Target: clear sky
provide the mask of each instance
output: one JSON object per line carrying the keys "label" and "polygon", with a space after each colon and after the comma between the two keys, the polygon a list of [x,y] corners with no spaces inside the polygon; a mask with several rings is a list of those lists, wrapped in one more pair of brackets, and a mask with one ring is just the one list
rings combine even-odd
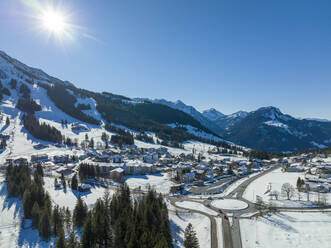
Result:
{"label": "clear sky", "polygon": [[264,106],[275,106],[296,117],[331,118],[331,0],[325,0],[169,0],[62,0],[61,8],[68,15],[67,20],[71,24],[70,37],[56,37],[40,29],[40,20],[35,18],[41,10],[36,7],[49,5],[53,1],[17,0],[0,0],[0,49],[27,64],[42,69],[46,72],[63,80],[69,80],[78,87],[98,91],[106,91],[131,97],[164,98],[170,100],[180,100],[201,110],[213,107],[226,114],[241,110],[249,111]]}

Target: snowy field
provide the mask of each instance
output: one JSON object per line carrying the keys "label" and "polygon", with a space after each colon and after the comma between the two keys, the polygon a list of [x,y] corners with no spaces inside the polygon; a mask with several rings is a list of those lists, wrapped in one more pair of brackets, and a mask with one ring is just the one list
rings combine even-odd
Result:
{"label": "snowy field", "polygon": [[209,218],[203,215],[196,213],[186,213],[178,212],[178,215],[172,212],[169,212],[169,217],[171,228],[172,234],[174,241],[174,248],[184,248],[184,235],[185,229],[190,222],[197,234],[197,239],[198,237],[200,248],[211,248],[211,234],[210,227],[211,227]]}
{"label": "snowy field", "polygon": [[208,208],[202,204],[197,202],[187,201],[180,201],[175,203],[178,207],[182,207],[182,208],[194,210],[202,212],[208,214],[208,215],[217,216],[218,214],[217,212],[209,208]]}
{"label": "snowy field", "polygon": [[249,206],[248,205],[246,202],[238,200],[232,199],[222,199],[220,200],[215,200],[211,202],[211,205],[216,208],[228,210],[240,210],[245,209]]}
{"label": "snowy field", "polygon": [[[62,189],[55,189],[54,184],[54,178],[44,177],[45,185],[44,183],[44,188],[50,195],[51,199],[53,203],[58,205],[61,207],[67,207],[72,211],[74,208],[76,204],[79,193],[78,191],[72,191],[68,185],[66,190]],[[92,191],[88,192],[81,193],[81,197],[90,209],[94,204],[97,200],[98,199],[103,197],[104,193],[106,190],[106,188],[100,187],[94,187],[92,186],[91,190]],[[111,196],[113,195],[115,191],[109,188],[109,192]]]}
{"label": "snowy field", "polygon": [[331,227],[331,213],[320,213],[316,212],[312,213],[308,212],[302,213],[296,213],[279,213],[258,218],[257,220],[241,219],[240,224],[243,248],[250,248],[261,247],[266,248],[271,247],[294,248],[326,248],[330,247],[331,241],[330,229]]}
{"label": "snowy field", "polygon": [[160,193],[165,194],[169,193],[171,186],[175,185],[174,183],[170,181],[169,175],[166,173],[159,173],[161,174],[147,175],[127,176],[125,177],[126,181],[126,184],[132,189],[138,189],[140,186],[141,190],[147,191],[149,187],[150,187],[156,190],[156,192]]}
{"label": "snowy field", "polygon": [[[306,193],[300,193],[300,202],[298,192],[296,188],[296,184],[298,177],[304,178],[304,173],[294,172],[281,172],[281,167],[253,181],[247,188],[244,193],[243,197],[249,201],[256,202],[256,196],[260,196],[265,203],[269,203],[275,206],[284,207],[302,207],[317,206],[311,202],[312,201],[317,201],[317,194],[313,192],[310,194],[310,202],[306,201]],[[278,200],[272,199],[269,195],[269,189],[271,193],[271,191],[275,190],[281,193],[281,188],[284,183],[290,183],[295,189],[294,196],[290,200],[286,200],[280,196]],[[321,197],[323,197],[327,203],[331,203],[331,194],[321,194]]]}

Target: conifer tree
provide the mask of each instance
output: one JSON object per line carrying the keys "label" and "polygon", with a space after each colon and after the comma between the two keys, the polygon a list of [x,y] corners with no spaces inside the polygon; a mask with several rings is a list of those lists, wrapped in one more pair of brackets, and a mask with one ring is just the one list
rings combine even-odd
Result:
{"label": "conifer tree", "polygon": [[61,228],[59,229],[57,234],[58,238],[56,242],[55,248],[66,248],[65,240],[65,236],[64,233],[63,228]]}
{"label": "conifer tree", "polygon": [[199,248],[199,245],[198,240],[196,234],[196,233],[193,229],[193,227],[191,223],[189,223],[185,230],[184,245],[185,248]]}
{"label": "conifer tree", "polygon": [[74,226],[78,227],[82,227],[83,225],[88,212],[86,204],[83,201],[79,195],[75,208],[73,212],[73,222]]}
{"label": "conifer tree", "polygon": [[31,215],[32,221],[32,225],[34,228],[38,228],[39,218],[40,213],[40,209],[37,201],[35,201],[32,208]]}
{"label": "conifer tree", "polygon": [[74,228],[73,228],[70,233],[69,236],[69,237],[66,241],[66,246],[69,248],[77,248],[79,247],[79,243],[77,239],[77,236],[75,231]]}
{"label": "conifer tree", "polygon": [[51,223],[49,214],[47,210],[48,209],[44,209],[41,215],[41,217],[39,221],[39,228],[38,226],[39,233],[42,238],[46,240],[50,240],[49,239],[51,235]]}
{"label": "conifer tree", "polygon": [[83,248],[87,248],[94,247],[95,241],[95,239],[92,224],[92,216],[90,211],[87,215],[84,225],[83,232],[82,231],[81,246]]}
{"label": "conifer tree", "polygon": [[54,208],[52,216],[53,233],[55,235],[57,235],[58,234],[60,229],[62,229],[63,232],[63,222],[62,217],[59,210],[59,206],[57,204]]}
{"label": "conifer tree", "polygon": [[31,216],[31,212],[33,205],[32,200],[31,193],[29,189],[28,189],[24,191],[23,199],[22,201],[24,213],[24,217],[26,218],[30,218]]}
{"label": "conifer tree", "polygon": [[73,190],[78,190],[78,185],[77,174],[75,174],[72,179],[71,184],[72,191]]}

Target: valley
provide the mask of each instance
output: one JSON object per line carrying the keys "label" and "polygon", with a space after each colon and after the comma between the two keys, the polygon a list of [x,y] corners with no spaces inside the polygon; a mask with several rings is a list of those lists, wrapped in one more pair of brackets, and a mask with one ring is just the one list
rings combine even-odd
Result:
{"label": "valley", "polygon": [[[9,197],[7,187],[10,182],[6,178],[11,168],[28,168],[31,181],[35,181],[44,190],[53,208],[67,209],[70,214],[75,212],[77,201],[81,200],[92,213],[100,198],[115,198],[126,184],[131,193],[129,201],[140,203],[148,200],[151,191],[155,192],[155,199],[160,196],[167,209],[172,246],[183,248],[185,228],[191,223],[196,232],[201,247],[239,247],[267,247],[271,243],[286,247],[325,247],[331,241],[325,230],[330,226],[331,196],[331,157],[326,150],[316,148],[327,148],[331,136],[331,123],[312,120],[299,120],[284,114],[278,109],[273,107],[262,108],[252,112],[240,112],[227,116],[214,109],[201,113],[181,102],[173,103],[164,100],[132,99],[109,93],[96,93],[77,88],[72,84],[52,77],[37,69],[31,68],[1,52],[0,57],[1,92],[0,115],[1,144],[0,155],[0,243],[8,247],[48,247],[57,243],[57,237],[53,235],[47,239],[42,238],[30,219],[24,216],[24,197]],[[77,233],[77,239],[83,239],[84,228],[71,225],[65,228],[66,236],[74,229]],[[295,154],[280,153],[286,151],[290,152],[313,148],[317,149]],[[301,227],[301,223],[308,223],[308,227]]]}

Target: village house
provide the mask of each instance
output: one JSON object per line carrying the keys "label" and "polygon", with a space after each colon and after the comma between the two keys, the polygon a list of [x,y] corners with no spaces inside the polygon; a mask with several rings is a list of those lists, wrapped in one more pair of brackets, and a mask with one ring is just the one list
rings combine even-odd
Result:
{"label": "village house", "polygon": [[116,182],[123,182],[124,178],[124,172],[123,168],[116,168],[112,170],[109,173],[109,178],[115,181]]}
{"label": "village house", "polygon": [[90,191],[91,187],[91,186],[87,184],[83,184],[79,186],[78,189],[80,192],[86,192]]}
{"label": "village house", "polygon": [[298,164],[294,164],[288,165],[290,164],[286,164],[282,166],[282,169],[287,172],[302,172],[304,171],[304,167],[303,167]]}
{"label": "village house", "polygon": [[32,146],[36,149],[40,149],[38,150],[43,149],[49,147],[46,145],[41,144],[37,144],[37,145]]}
{"label": "village house", "polygon": [[317,169],[317,173],[324,174],[331,174],[331,165],[322,165],[324,166],[319,166]]}
{"label": "village house", "polygon": [[187,184],[192,184],[194,180],[195,176],[196,175],[192,172],[188,173],[187,173],[183,175],[183,181]]}
{"label": "village house", "polygon": [[62,163],[68,163],[69,159],[69,155],[57,155],[53,157],[53,160],[55,164]]}
{"label": "village house", "polygon": [[156,150],[158,154],[162,155],[168,152],[168,149],[165,147],[161,147]]}
{"label": "village house", "polygon": [[87,131],[89,130],[88,127],[82,124],[78,123],[72,123],[71,129],[73,130],[71,131]]}
{"label": "village house", "polygon": [[98,162],[109,163],[110,161],[110,159],[108,155],[96,155],[93,159],[94,162]]}
{"label": "village house", "polygon": [[206,177],[206,171],[202,170],[196,170],[194,171],[196,180],[200,180],[204,181]]}
{"label": "village house", "polygon": [[31,158],[31,162],[36,163],[46,162],[49,161],[49,158],[47,154],[38,154],[36,155],[32,155]]}
{"label": "village house", "polygon": [[124,173],[127,175],[148,174],[152,174],[156,172],[156,166],[152,164],[147,164],[139,162],[128,162],[123,165],[124,171]]}
{"label": "village house", "polygon": [[148,163],[154,163],[158,161],[159,157],[158,158],[158,153],[154,152],[155,153],[147,154],[143,155],[143,162]]}
{"label": "village house", "polygon": [[173,165],[175,161],[174,162],[174,158],[169,158],[163,157],[159,159],[159,163],[164,166],[168,166]]}
{"label": "village house", "polygon": [[111,158],[113,163],[123,163],[123,161],[124,157],[121,155],[113,155]]}

